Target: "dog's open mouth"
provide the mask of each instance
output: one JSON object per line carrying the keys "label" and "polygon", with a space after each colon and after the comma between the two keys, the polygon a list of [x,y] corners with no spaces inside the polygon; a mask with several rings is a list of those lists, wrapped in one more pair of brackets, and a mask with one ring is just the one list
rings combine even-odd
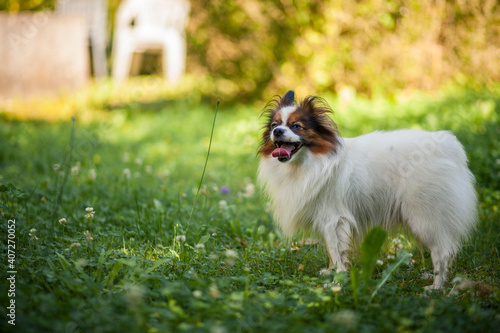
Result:
{"label": "dog's open mouth", "polygon": [[299,142],[291,142],[275,141],[274,144],[276,148],[272,153],[272,157],[277,158],[281,162],[285,162],[291,159],[291,158],[295,153],[299,151],[302,146],[303,145]]}

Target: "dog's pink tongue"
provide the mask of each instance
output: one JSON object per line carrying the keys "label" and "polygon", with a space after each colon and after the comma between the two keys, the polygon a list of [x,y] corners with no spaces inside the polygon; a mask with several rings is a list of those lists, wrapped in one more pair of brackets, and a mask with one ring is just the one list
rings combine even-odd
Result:
{"label": "dog's pink tongue", "polygon": [[277,158],[282,157],[289,158],[291,154],[291,152],[294,147],[294,145],[292,144],[283,144],[280,148],[276,148],[272,153],[272,157]]}

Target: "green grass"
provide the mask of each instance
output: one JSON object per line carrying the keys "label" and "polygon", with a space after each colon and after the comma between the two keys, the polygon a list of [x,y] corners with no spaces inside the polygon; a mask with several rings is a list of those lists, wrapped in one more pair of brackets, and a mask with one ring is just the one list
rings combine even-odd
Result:
{"label": "green grass", "polygon": [[[406,101],[366,100],[356,99],[344,109],[336,99],[330,99],[332,106],[339,110],[335,116],[343,135],[352,136],[378,129],[413,128],[453,130],[466,147],[472,171],[477,177],[480,200],[480,221],[476,231],[457,256],[445,290],[424,294],[423,287],[432,283],[426,276],[433,271],[428,252],[424,251],[423,258],[411,239],[402,238],[404,250],[413,254],[413,262],[400,267],[370,300],[375,283],[382,278],[384,269],[390,264],[385,257],[392,252],[389,244],[385,245],[380,256],[384,261],[360,287],[350,276],[321,274],[328,263],[326,251],[320,244],[291,246],[274,227],[264,198],[256,185],[257,151],[260,132],[259,108],[251,106],[227,109],[221,103],[205,180],[192,217],[189,221],[208,146],[215,105],[201,104],[195,99],[164,103],[117,102],[106,98],[76,120],[71,166],[69,162],[71,120],[57,122],[0,120],[0,187],[2,275],[6,282],[8,219],[16,220],[16,327],[8,325],[6,316],[0,322],[0,327],[19,332],[157,332],[182,331],[219,332],[253,332],[257,331],[318,332],[328,331],[351,332],[373,331],[384,332],[495,331],[500,326],[500,259],[498,250],[500,231],[500,90],[483,92],[451,91],[435,96],[415,96]],[[2,307],[9,303],[6,284],[0,294]],[[94,207],[95,217],[86,219],[86,207]],[[356,253],[352,259],[356,272],[361,266]],[[221,193],[222,186],[229,187],[230,193]],[[69,174],[63,190],[64,172]],[[57,221],[64,217],[67,221],[64,226]],[[60,194],[62,198],[60,208],[56,201]]]}

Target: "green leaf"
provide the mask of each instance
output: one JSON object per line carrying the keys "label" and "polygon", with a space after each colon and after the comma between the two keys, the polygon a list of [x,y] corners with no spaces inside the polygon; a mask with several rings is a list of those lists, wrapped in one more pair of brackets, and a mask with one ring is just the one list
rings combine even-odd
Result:
{"label": "green leaf", "polygon": [[210,235],[208,234],[203,236],[202,236],[198,242],[198,244],[204,244],[210,239]]}
{"label": "green leaf", "polygon": [[9,188],[11,189],[15,189],[15,187],[10,183],[3,179],[0,179],[0,192],[5,192],[9,190]]}
{"label": "green leaf", "polygon": [[61,263],[64,269],[68,269],[70,266],[70,265],[64,256],[56,252],[57,257],[58,256]]}
{"label": "green leaf", "polygon": [[108,277],[108,286],[111,286],[115,277],[118,273],[122,267],[123,266],[123,262],[119,261],[117,262],[116,262],[114,266],[112,271]]}
{"label": "green leaf", "polygon": [[[170,248],[169,249],[169,253],[166,255],[170,255],[168,256],[173,257],[179,260],[180,260],[180,256],[179,256],[178,252]],[[188,244],[184,244],[185,246]]]}
{"label": "green leaf", "polygon": [[137,260],[134,258],[122,258],[124,259],[119,259],[119,263],[120,262],[130,267],[135,267],[137,264]]}
{"label": "green leaf", "polygon": [[351,286],[355,303],[356,305],[358,302],[358,294],[360,283],[360,275],[359,271],[356,267],[352,267],[351,270],[350,279],[351,277]]}
{"label": "green leaf", "polygon": [[162,260],[157,260],[154,265],[148,268],[144,273],[144,275],[148,275],[162,265],[169,261],[169,259],[160,259]]}
{"label": "green leaf", "polygon": [[362,279],[365,284],[367,283],[375,268],[377,259],[387,236],[387,234],[382,228],[376,227],[369,232],[366,237],[362,244],[361,249],[360,263],[362,268]]}
{"label": "green leaf", "polygon": [[163,206],[161,202],[159,200],[155,199],[153,201],[155,209],[160,212],[164,212],[165,211]]}
{"label": "green leaf", "polygon": [[97,276],[97,281],[100,281],[101,274],[103,265],[106,258],[106,253],[104,249],[102,249],[100,253],[99,260],[98,258]]}
{"label": "green leaf", "polygon": [[348,275],[347,272],[343,271],[342,272],[338,272],[334,273],[334,281],[339,284],[344,285],[348,279]]}
{"label": "green leaf", "polygon": [[411,254],[410,254],[403,250],[401,250],[401,251],[397,253],[395,260],[387,265],[387,267],[383,272],[382,277],[374,289],[371,295],[370,300],[370,302],[379,290],[389,279],[392,275],[398,268],[400,265],[409,263],[411,259]]}

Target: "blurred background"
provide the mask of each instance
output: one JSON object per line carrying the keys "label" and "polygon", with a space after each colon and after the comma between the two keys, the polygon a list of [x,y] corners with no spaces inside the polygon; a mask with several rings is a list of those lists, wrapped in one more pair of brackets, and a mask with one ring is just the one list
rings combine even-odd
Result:
{"label": "blurred background", "polygon": [[[401,0],[336,1],[248,0],[223,1],[129,0],[0,0],[0,81],[1,108],[5,111],[23,108],[13,101],[41,96],[59,96],[83,89],[94,89],[90,99],[104,98],[100,94],[115,95],[115,103],[128,99],[154,100],[159,98],[178,99],[192,98],[210,101],[219,98],[226,103],[247,104],[258,103],[294,88],[300,97],[310,94],[343,96],[347,101],[354,96],[399,96],[418,91],[431,92],[450,85],[488,87],[500,80],[500,6],[497,0],[437,0],[433,1]],[[144,27],[144,34],[126,36],[126,30],[138,30]],[[165,33],[155,29],[154,24],[168,28]]]}

